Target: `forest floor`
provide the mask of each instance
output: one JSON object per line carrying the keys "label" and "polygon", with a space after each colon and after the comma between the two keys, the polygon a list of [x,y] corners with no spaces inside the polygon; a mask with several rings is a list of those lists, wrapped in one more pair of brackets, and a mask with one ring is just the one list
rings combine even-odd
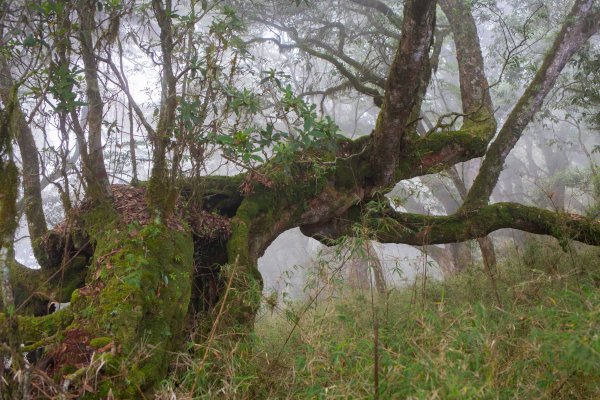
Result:
{"label": "forest floor", "polygon": [[467,271],[440,282],[421,279],[412,286],[391,290],[384,296],[369,292],[354,292],[338,287],[321,290],[318,300],[279,302],[273,297],[268,299],[250,340],[227,345],[217,338],[204,347],[179,357],[170,379],[164,383],[156,398],[163,399],[374,399],[600,399],[600,249],[573,247],[565,253],[553,241],[537,240],[520,253],[504,257],[500,264],[497,285],[500,304],[482,267],[473,266]]}

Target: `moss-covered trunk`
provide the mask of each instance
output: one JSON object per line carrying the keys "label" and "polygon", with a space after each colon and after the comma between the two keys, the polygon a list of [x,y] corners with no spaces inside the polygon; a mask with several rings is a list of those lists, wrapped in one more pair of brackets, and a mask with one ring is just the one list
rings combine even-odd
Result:
{"label": "moss-covered trunk", "polygon": [[[23,363],[18,354],[20,350],[20,338],[18,320],[16,313],[12,286],[10,278],[10,266],[14,251],[13,246],[14,235],[18,225],[17,218],[17,201],[19,181],[19,172],[14,160],[12,141],[15,132],[18,126],[17,115],[18,111],[15,106],[13,95],[10,101],[6,101],[5,108],[0,108],[0,291],[1,309],[6,317],[0,320],[2,331],[0,346],[0,395],[2,399],[6,397],[20,398],[26,390],[23,384],[27,379],[27,374]],[[23,373],[15,385],[10,385],[7,380],[8,376],[5,372],[5,358],[10,358],[14,369],[21,369]]]}
{"label": "moss-covered trunk", "polygon": [[[185,349],[184,340],[195,340],[200,344],[211,331],[237,333],[226,336],[236,341],[251,329],[260,301],[262,282],[256,266],[257,257],[271,241],[291,224],[301,208],[282,219],[283,206],[293,210],[291,197],[255,194],[244,199],[238,194],[239,178],[207,178],[187,187],[184,183],[179,208],[184,211],[158,222],[148,207],[145,189],[113,185],[114,202],[93,205],[90,200],[74,211],[67,221],[48,234],[45,242],[49,252],[64,257],[54,257],[56,267],[34,272],[15,266],[12,275],[20,308],[21,339],[27,351],[43,347],[43,354],[37,365],[59,386],[41,382],[40,387],[56,395],[63,391],[86,398],[106,398],[111,391],[114,398],[139,398],[150,393],[166,375],[175,354]],[[70,306],[51,315],[39,316],[49,300],[70,301]],[[7,314],[0,314],[0,340],[7,337]]]}
{"label": "moss-covered trunk", "polygon": [[[38,364],[51,377],[60,382],[63,390],[84,398],[106,398],[110,391],[115,398],[139,398],[163,379],[169,367],[173,351],[177,351],[185,338],[186,322],[191,295],[194,260],[194,245],[191,232],[180,221],[172,221],[168,224],[126,224],[110,205],[101,205],[81,214],[84,230],[93,244],[94,252],[89,264],[85,285],[73,291],[69,307],[46,317],[22,317],[22,340],[26,345],[45,346],[44,354]],[[0,328],[0,337],[6,333]],[[51,391],[57,388],[45,387]]]}
{"label": "moss-covered trunk", "polygon": [[[28,229],[34,254],[42,266],[47,266],[44,253],[39,242],[47,231],[46,219],[43,211],[40,180],[40,168],[38,158],[38,153],[33,135],[19,104],[14,104],[15,138],[19,148],[22,165],[23,198],[24,208],[28,223]],[[13,101],[14,89],[15,82],[12,78],[11,71],[4,55],[0,55],[0,97],[5,105]]]}
{"label": "moss-covered trunk", "polygon": [[[71,307],[75,317],[73,322],[64,333],[65,340],[72,334],[85,335],[88,354],[94,352],[107,363],[103,374],[110,377],[100,385],[98,395],[104,396],[110,387],[122,394],[118,397],[135,397],[161,379],[168,368],[170,357],[168,352],[176,350],[183,337],[186,315],[191,293],[191,277],[193,266],[193,241],[190,233],[182,228],[151,224],[140,228],[134,225],[125,226],[115,218],[110,218],[111,210],[102,207],[89,212],[85,217],[87,231],[95,242],[95,251],[86,285],[73,293]],[[86,368],[93,363],[81,366],[62,364],[61,368]],[[58,349],[58,360],[62,357],[62,349]]]}

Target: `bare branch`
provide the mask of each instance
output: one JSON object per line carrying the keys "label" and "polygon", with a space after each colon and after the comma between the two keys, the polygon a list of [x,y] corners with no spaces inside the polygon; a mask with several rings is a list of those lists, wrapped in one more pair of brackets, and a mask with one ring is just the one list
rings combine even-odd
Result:
{"label": "bare branch", "polygon": [[402,24],[402,18],[397,14],[386,4],[378,0],[350,0],[354,3],[378,11],[387,17],[390,22],[397,27],[400,27]]}

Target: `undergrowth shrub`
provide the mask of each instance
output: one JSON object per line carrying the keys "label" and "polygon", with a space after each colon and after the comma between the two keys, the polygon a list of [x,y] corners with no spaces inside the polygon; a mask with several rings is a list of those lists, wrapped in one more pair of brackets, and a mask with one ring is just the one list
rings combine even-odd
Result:
{"label": "undergrowth shrub", "polygon": [[570,244],[565,251],[553,242],[543,239],[532,241],[524,252],[507,257],[500,263],[497,284],[501,305],[497,301],[483,268],[477,267],[443,281],[416,282],[413,286],[390,290],[385,296],[368,292],[332,291],[332,297],[276,305],[272,298],[256,322],[254,335],[240,342],[215,340],[208,351],[209,357],[199,371],[199,360],[192,355],[181,355],[185,360],[165,385],[159,398],[292,399],[369,399],[375,397],[375,368],[378,375],[378,397],[386,399],[600,399],[600,250]]}

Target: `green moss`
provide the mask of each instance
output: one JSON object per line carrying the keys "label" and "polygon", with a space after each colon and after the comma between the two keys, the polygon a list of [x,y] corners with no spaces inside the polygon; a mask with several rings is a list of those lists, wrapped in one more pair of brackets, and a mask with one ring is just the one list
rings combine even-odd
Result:
{"label": "green moss", "polygon": [[108,337],[99,337],[91,340],[90,341],[89,345],[95,349],[99,349],[107,345],[112,342],[112,338]]}
{"label": "green moss", "polygon": [[0,247],[4,246],[7,247],[12,246],[12,243],[2,243],[1,241],[7,237],[11,237],[17,226],[16,215],[17,215],[16,202],[18,191],[19,172],[16,166],[13,162],[4,163],[3,160],[0,160],[0,243]]}
{"label": "green moss", "polygon": [[87,211],[83,217],[85,231],[87,232],[90,238],[94,239],[99,236],[104,232],[118,225],[118,215],[111,205],[107,204],[100,204],[88,211]]}
{"label": "green moss", "polygon": [[[55,313],[41,317],[18,316],[19,331],[22,342],[33,342],[42,340],[53,335],[69,326],[73,320],[73,314],[68,308]],[[0,313],[0,337],[6,337],[8,326],[6,316]]]}
{"label": "green moss", "polygon": [[190,232],[172,230],[163,225],[153,224],[137,229],[130,229],[121,225],[111,207],[101,205],[84,215],[85,228],[95,244],[95,252],[85,287],[75,290],[71,297],[71,308],[77,317],[73,323],[73,328],[83,330],[93,337],[89,345],[97,349],[113,341],[118,351],[105,367],[108,383],[117,398],[131,398],[139,395],[139,390],[149,389],[161,379],[169,365],[170,355],[183,338],[184,323],[191,292],[191,275],[193,268],[193,242]]}

